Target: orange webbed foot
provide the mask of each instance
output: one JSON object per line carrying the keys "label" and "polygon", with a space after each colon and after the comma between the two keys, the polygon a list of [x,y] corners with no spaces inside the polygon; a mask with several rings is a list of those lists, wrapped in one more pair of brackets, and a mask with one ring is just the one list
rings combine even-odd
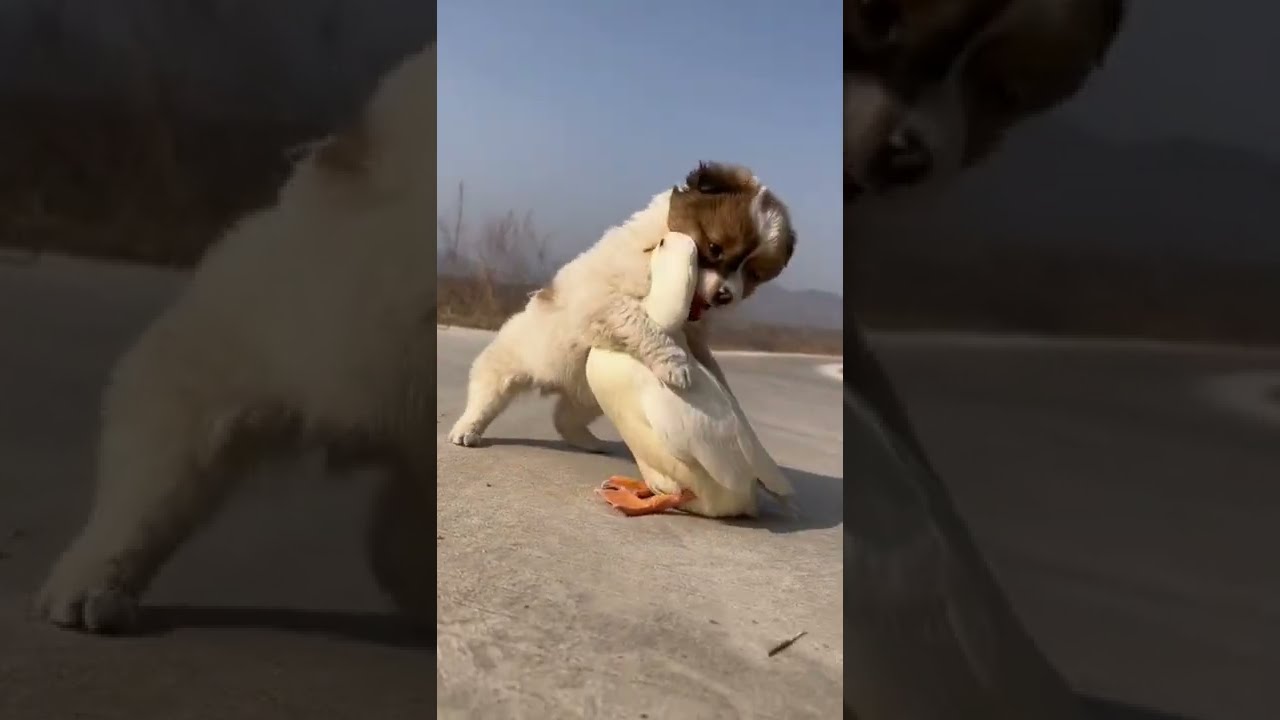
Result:
{"label": "orange webbed foot", "polygon": [[636,516],[661,513],[675,508],[695,498],[690,491],[683,491],[678,495],[656,494],[642,481],[614,475],[596,490],[607,503],[628,516]]}
{"label": "orange webbed foot", "polygon": [[626,490],[640,498],[646,498],[655,494],[644,481],[622,476],[614,475],[600,485],[602,489],[615,489]]}

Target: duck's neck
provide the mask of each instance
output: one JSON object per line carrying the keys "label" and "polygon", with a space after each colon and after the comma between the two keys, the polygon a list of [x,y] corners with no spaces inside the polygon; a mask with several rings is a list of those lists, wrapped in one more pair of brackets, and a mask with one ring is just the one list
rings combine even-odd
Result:
{"label": "duck's neck", "polygon": [[688,318],[693,297],[696,275],[694,268],[684,265],[680,267],[670,267],[671,263],[656,262],[651,270],[650,292],[642,303],[648,315],[664,332],[671,333],[681,329]]}

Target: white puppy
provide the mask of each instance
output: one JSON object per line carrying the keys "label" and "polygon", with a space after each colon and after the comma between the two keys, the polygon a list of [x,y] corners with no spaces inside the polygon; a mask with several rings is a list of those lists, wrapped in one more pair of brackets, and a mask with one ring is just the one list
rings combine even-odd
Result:
{"label": "white puppy", "polygon": [[[86,525],[55,566],[36,599],[36,611],[56,624],[96,631],[125,629],[149,580],[198,523],[207,518],[245,466],[280,441],[319,442],[383,462],[391,471],[381,507],[415,496],[427,512],[433,502],[434,450],[428,441],[434,426],[435,218],[435,46],[409,57],[383,79],[357,125],[308,149],[271,207],[245,217],[206,256],[183,294],[144,333],[118,362],[105,393],[94,503]],[[425,594],[406,585],[408,570],[374,562],[381,583],[405,602],[407,593]],[[381,530],[374,543],[396,541]],[[422,575],[429,574],[430,561],[422,560]],[[425,596],[411,602],[425,609]]]}
{"label": "white puppy", "polygon": [[689,381],[688,356],[647,315],[641,303],[649,288],[649,253],[670,229],[691,236],[698,244],[700,276],[686,331],[691,352],[723,380],[723,375],[708,348],[702,313],[709,308],[727,306],[752,294],[756,288],[780,274],[793,254],[796,240],[786,207],[744,167],[702,163],[686,177],[685,185],[662,193],[624,223],[607,231],[596,244],[560,269],[549,286],[534,293],[525,308],[510,318],[475,360],[470,371],[466,408],[448,436],[455,445],[476,446],[490,423],[518,395],[531,390],[560,395],[552,417],[557,431],[572,445],[592,452],[602,447],[587,426],[602,414],[585,380],[585,359],[591,346],[617,350],[632,355],[669,386],[686,387]]}

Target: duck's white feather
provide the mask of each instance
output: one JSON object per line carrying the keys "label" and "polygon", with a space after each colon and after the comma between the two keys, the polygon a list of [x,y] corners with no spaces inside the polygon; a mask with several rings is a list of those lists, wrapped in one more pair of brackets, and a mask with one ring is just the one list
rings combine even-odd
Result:
{"label": "duck's white feather", "polygon": [[[639,362],[625,354],[597,348],[590,351],[587,364],[587,379],[606,415],[610,418],[635,456],[645,481],[655,492],[668,493],[691,490],[696,497],[684,508],[707,516],[754,515],[756,482],[783,501],[793,492],[790,484],[760,442],[736,399],[712,371],[690,357],[692,381],[688,389],[676,392],[661,382]],[[654,321],[687,348],[682,328],[694,293],[697,253],[691,237],[670,232],[651,257],[651,289],[644,306]]]}
{"label": "duck's white feather", "polygon": [[755,437],[732,403],[728,392],[710,372],[694,361],[694,376],[690,392],[677,393],[665,387],[651,388],[641,396],[642,407],[649,425],[669,450],[684,462],[695,461],[717,483],[732,491],[749,491],[756,478],[757,472],[752,462],[755,451],[750,442]]}
{"label": "duck's white feather", "polygon": [[740,440],[743,444],[749,462],[757,474],[757,478],[764,487],[776,496],[787,496],[794,493],[793,487],[761,442],[737,401],[726,389],[724,393],[732,404],[739,423]]}

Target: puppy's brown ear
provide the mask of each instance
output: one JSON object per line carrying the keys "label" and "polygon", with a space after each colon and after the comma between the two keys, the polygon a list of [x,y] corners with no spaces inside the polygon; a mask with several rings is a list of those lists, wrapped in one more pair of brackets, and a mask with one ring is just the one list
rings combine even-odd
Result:
{"label": "puppy's brown ear", "polygon": [[752,192],[758,189],[759,184],[751,170],[742,166],[711,162],[700,162],[698,166],[686,176],[685,183],[686,189],[709,195]]}

